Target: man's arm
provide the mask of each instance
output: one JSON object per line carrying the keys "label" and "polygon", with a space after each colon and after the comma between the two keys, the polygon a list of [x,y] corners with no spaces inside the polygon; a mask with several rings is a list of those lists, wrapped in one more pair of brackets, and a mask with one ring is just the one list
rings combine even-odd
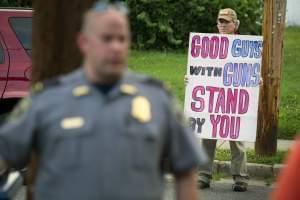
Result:
{"label": "man's arm", "polygon": [[196,170],[193,170],[186,172],[179,175],[176,175],[176,199],[179,200],[198,200],[197,180],[197,175]]}
{"label": "man's arm", "polygon": [[26,166],[29,157],[32,149],[32,144],[34,137],[35,125],[36,121],[36,114],[32,106],[32,101],[29,97],[24,99],[23,99],[8,117],[5,122],[1,125],[0,130],[0,172],[5,173],[6,169],[11,167],[17,170],[22,169]]}
{"label": "man's arm", "polygon": [[166,155],[172,172],[175,176],[176,180],[176,192],[177,200],[198,200],[197,181],[197,169],[199,165],[206,163],[207,159],[206,155],[202,148],[197,142],[195,135],[190,128],[187,127],[187,124],[183,115],[179,108],[178,104],[172,98],[169,102],[173,103],[170,107],[169,103],[169,114],[168,112],[169,119],[168,142],[166,145]]}

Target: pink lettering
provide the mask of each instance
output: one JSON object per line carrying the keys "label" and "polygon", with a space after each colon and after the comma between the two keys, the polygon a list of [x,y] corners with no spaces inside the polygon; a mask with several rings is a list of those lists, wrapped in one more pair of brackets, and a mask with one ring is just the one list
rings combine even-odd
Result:
{"label": "pink lettering", "polygon": [[232,113],[236,113],[237,106],[238,96],[238,89],[234,89],[234,93],[233,93],[231,88],[229,88],[227,92],[227,97],[226,112],[227,114]]}
{"label": "pink lettering", "polygon": [[220,42],[218,37],[216,36],[215,36],[211,38],[210,48],[210,52],[209,55],[211,59],[216,59],[218,57],[219,47],[220,43],[219,45]]}
{"label": "pink lettering", "polygon": [[221,138],[227,138],[229,134],[230,123],[230,119],[229,116],[225,115],[224,114],[221,118],[220,129],[219,134]]}
{"label": "pink lettering", "polygon": [[213,112],[214,98],[214,93],[220,90],[218,89],[220,88],[209,86],[208,87],[207,85],[206,90],[209,91],[209,101],[208,112],[211,113]]}
{"label": "pink lettering", "polygon": [[222,59],[226,59],[228,54],[229,40],[227,37],[222,37],[221,39],[221,43],[219,53],[219,58]]}
{"label": "pink lettering", "polygon": [[217,125],[219,124],[221,116],[220,118],[220,115],[217,115],[216,119],[214,116],[215,115],[210,115],[210,120],[213,127],[212,130],[212,137],[215,138],[217,137]]}
{"label": "pink lettering", "polygon": [[201,43],[200,38],[200,36],[199,35],[195,35],[192,39],[191,49],[191,53],[192,57],[199,57],[201,48],[200,41]]}
{"label": "pink lettering", "polygon": [[247,91],[243,89],[240,90],[239,99],[239,110],[238,108],[239,112],[237,113],[241,114],[243,114],[247,113],[249,106],[249,95]]}
{"label": "pink lettering", "polygon": [[[218,97],[216,103],[215,109],[215,113],[221,113],[219,112],[225,113],[225,92],[224,88],[221,88],[219,91]],[[221,112],[220,110],[221,108]]]}
{"label": "pink lettering", "polygon": [[233,139],[238,139],[240,131],[240,117],[231,117],[231,125],[230,138]]}
{"label": "pink lettering", "polygon": [[[200,95],[204,95],[205,93],[205,88],[202,86],[198,86],[194,88],[192,94],[192,99],[196,102],[191,102],[191,107],[192,111],[197,112],[202,112],[204,110],[205,104],[204,99],[198,95],[200,92]],[[197,103],[198,101],[199,105],[197,107]]]}
{"label": "pink lettering", "polygon": [[209,58],[214,59],[218,58],[223,59],[227,58],[228,54],[229,40],[227,37],[221,37],[215,36],[209,37],[205,36],[202,39],[200,35],[194,35],[191,41],[191,54],[193,58],[197,58],[200,57],[205,59],[209,57]]}

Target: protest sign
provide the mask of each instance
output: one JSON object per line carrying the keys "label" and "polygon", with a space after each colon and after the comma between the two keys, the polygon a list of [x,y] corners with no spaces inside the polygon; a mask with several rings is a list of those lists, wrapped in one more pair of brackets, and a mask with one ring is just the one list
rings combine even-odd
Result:
{"label": "protest sign", "polygon": [[187,72],[188,82],[185,95],[185,113],[188,118],[190,125],[198,137],[210,139],[219,139],[237,141],[247,141],[254,142],[256,138],[258,104],[259,96],[259,89],[263,41],[261,36],[228,35],[214,34],[191,33],[189,44]]}

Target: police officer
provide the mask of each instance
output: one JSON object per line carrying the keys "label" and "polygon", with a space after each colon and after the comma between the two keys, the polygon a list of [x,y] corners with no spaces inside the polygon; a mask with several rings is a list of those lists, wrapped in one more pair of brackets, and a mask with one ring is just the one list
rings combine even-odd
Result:
{"label": "police officer", "polygon": [[35,85],[32,93],[27,99],[23,100],[0,129],[0,173],[5,174],[9,168],[21,169],[27,165],[32,151],[38,155],[38,164],[34,190],[34,199],[51,200],[64,200],[68,199],[77,200],[118,200],[157,200],[162,198],[164,165],[168,166],[176,178],[177,200],[197,200],[197,194],[196,167],[203,162],[203,156],[197,148],[193,134],[185,125],[181,114],[173,103],[172,97],[164,88],[161,83],[148,77],[128,72],[126,65],[130,43],[130,34],[125,5],[118,3],[113,4],[98,2],[85,14],[82,29],[78,37],[78,45],[84,57],[82,68],[70,74],[44,83]]}

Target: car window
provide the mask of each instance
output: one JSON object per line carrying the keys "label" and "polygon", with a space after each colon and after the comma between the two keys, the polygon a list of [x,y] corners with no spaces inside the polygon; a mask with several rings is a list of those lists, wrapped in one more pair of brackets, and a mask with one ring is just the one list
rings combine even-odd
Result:
{"label": "car window", "polygon": [[0,64],[3,64],[4,62],[4,50],[2,45],[0,42]]}
{"label": "car window", "polygon": [[30,17],[13,17],[9,19],[9,22],[12,28],[16,34],[18,39],[19,39],[24,48],[27,52],[30,56],[31,55],[32,47],[32,18]]}

